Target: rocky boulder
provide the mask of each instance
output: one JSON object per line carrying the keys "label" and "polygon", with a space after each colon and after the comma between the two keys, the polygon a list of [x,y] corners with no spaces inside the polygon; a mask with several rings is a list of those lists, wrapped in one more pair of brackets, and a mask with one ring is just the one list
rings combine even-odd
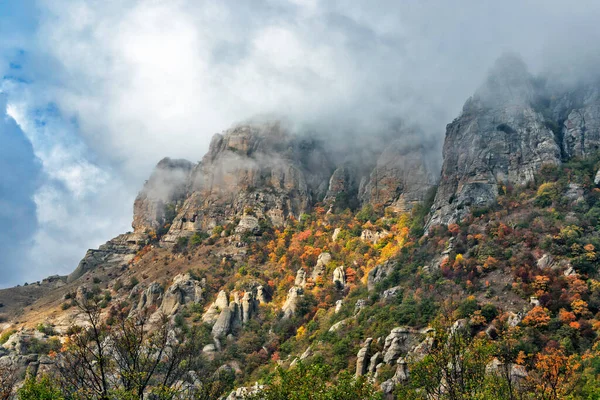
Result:
{"label": "rocky boulder", "polygon": [[164,294],[162,303],[160,309],[167,315],[172,315],[176,313],[182,305],[189,303],[199,303],[202,299],[203,289],[201,283],[190,276],[190,274],[180,274],[175,277],[171,285]]}
{"label": "rocky boulder", "polygon": [[297,306],[301,296],[302,296],[303,292],[302,288],[297,286],[293,286],[289,291],[285,302],[283,306],[282,305],[282,310],[284,314],[284,318],[290,318],[295,314]]}
{"label": "rocky boulder", "polygon": [[363,346],[359,351],[357,355],[357,360],[356,371],[355,375],[358,377],[366,374],[368,370],[369,366],[370,356],[369,351],[370,353],[370,348],[373,338],[367,338]]}
{"label": "rocky boulder", "polygon": [[343,266],[339,266],[334,270],[333,275],[333,281],[334,285],[341,287],[339,288],[344,288],[346,284],[346,278],[345,269]]}
{"label": "rocky boulder", "polygon": [[367,283],[368,290],[374,290],[377,283],[382,281],[393,272],[395,265],[395,261],[389,260],[383,263],[376,266],[368,272]]}

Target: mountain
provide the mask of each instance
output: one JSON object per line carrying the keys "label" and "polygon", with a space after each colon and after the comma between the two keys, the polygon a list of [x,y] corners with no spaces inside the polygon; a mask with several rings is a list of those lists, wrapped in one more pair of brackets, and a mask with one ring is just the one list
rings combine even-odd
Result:
{"label": "mountain", "polygon": [[[44,375],[73,355],[81,332],[72,325],[107,324],[103,343],[120,343],[119,328],[142,334],[130,321],[142,321],[160,333],[163,326],[169,355],[177,351],[169,336],[182,347],[196,339],[200,347],[192,353],[203,360],[201,366],[178,377],[190,393],[211,387],[211,398],[235,399],[268,391],[311,391],[310,382],[322,384],[324,390],[350,390],[331,398],[374,398],[381,392],[388,398],[420,398],[425,393],[436,398],[524,398],[564,398],[566,392],[581,399],[598,392],[598,332],[600,328],[600,282],[597,250],[600,246],[600,152],[600,85],[594,83],[566,88],[533,76],[518,57],[507,54],[498,60],[481,86],[465,104],[460,115],[447,126],[439,178],[430,150],[436,147],[419,128],[400,124],[371,134],[369,144],[359,137],[300,132],[281,121],[253,119],[213,136],[208,152],[198,163],[167,158],[158,163],[133,204],[133,229],[88,252],[71,275],[0,291],[3,331],[0,361]],[[96,321],[80,306],[92,302],[96,307]],[[560,372],[554,377],[544,372],[551,363]],[[289,372],[274,372],[279,365]]]}

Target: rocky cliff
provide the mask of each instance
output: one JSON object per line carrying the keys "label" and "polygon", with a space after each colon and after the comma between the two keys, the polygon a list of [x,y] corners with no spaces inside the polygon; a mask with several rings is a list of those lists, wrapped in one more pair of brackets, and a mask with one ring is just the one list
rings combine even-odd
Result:
{"label": "rocky cliff", "polygon": [[351,155],[337,162],[335,155],[335,143],[322,141],[308,135],[293,134],[280,123],[275,121],[239,125],[213,137],[208,152],[197,166],[182,160],[163,159],[157,166],[137,198],[134,207],[133,226],[137,234],[166,229],[166,234],[162,238],[163,243],[175,243],[179,237],[191,236],[196,232],[211,232],[215,227],[235,224],[238,233],[259,231],[260,221],[275,226],[283,226],[287,219],[309,211],[319,202],[353,209],[365,204],[383,207],[391,206],[398,211],[405,211],[422,199],[427,191],[435,182],[435,173],[427,162],[426,151],[420,142],[411,140],[405,131],[397,134],[400,138],[371,153],[371,158],[354,159]]}
{"label": "rocky cliff", "polygon": [[287,218],[308,211],[315,202],[323,199],[333,167],[321,144],[316,139],[291,135],[278,122],[237,126],[213,137],[208,152],[192,172],[188,184],[187,198],[177,210],[177,214],[164,241],[172,242],[182,235],[189,235],[197,231],[209,231],[219,225],[225,225],[236,221],[242,230],[257,228],[257,219],[265,219],[275,226],[282,226]]}
{"label": "rocky cliff", "polygon": [[513,55],[505,55],[499,59],[482,86],[465,104],[459,117],[447,126],[443,155],[443,163],[439,185],[431,212],[430,225],[451,223],[459,220],[474,208],[489,206],[494,202],[500,190],[508,185],[522,185],[530,182],[544,164],[558,164],[567,159],[589,155],[597,150],[600,138],[600,99],[597,86],[568,91],[560,91],[546,88],[542,81],[534,78],[520,59]]}

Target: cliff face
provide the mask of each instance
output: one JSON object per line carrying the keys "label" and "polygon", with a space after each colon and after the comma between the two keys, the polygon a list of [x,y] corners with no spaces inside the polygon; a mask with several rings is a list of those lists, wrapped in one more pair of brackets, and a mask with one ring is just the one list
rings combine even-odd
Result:
{"label": "cliff face", "polygon": [[156,231],[173,217],[168,214],[173,212],[177,204],[185,199],[187,191],[187,183],[194,164],[186,160],[174,160],[166,158],[158,163],[149,179],[144,185],[134,202],[134,213],[132,226],[137,233],[143,233],[147,231]]}
{"label": "cliff face", "polygon": [[238,221],[239,231],[256,229],[258,221],[263,219],[274,226],[283,226],[289,217],[309,212],[317,202],[345,207],[356,208],[368,203],[379,206],[391,206],[400,211],[404,211],[423,198],[425,193],[434,183],[434,174],[426,163],[424,148],[406,139],[403,132],[398,134],[404,139],[388,143],[386,148],[372,153],[370,159],[353,160],[351,156],[341,161],[335,161],[333,148],[336,143],[324,143],[311,137],[292,134],[278,122],[242,124],[213,137],[209,150],[200,163],[194,165],[186,161],[165,159],[160,162],[135,201],[133,226],[136,233],[157,231],[167,224],[169,230],[162,238],[163,242],[173,243],[181,236],[188,236],[199,231],[209,232],[217,226]]}
{"label": "cliff face", "polygon": [[566,157],[575,157],[588,156],[597,151],[600,147],[600,90],[598,86],[592,86],[576,92],[566,104],[566,118],[562,125],[563,149]]}
{"label": "cliff face", "polygon": [[428,162],[427,151],[415,136],[404,132],[399,139],[390,143],[378,158],[375,166],[367,179],[363,181],[359,190],[359,198],[362,204],[382,205],[401,212],[407,211],[416,203],[424,200],[426,193],[435,183],[435,176]]}
{"label": "cliff face", "polygon": [[313,139],[292,136],[277,123],[239,126],[213,137],[209,151],[193,171],[188,182],[188,195],[179,210],[164,241],[171,242],[181,235],[186,235],[196,231],[208,231],[219,225],[229,223],[246,215],[267,219],[275,226],[280,226],[292,215],[296,217],[305,212],[318,200],[322,199],[327,189],[327,182],[334,168],[321,145]]}
{"label": "cliff face", "polygon": [[549,122],[536,105],[539,95],[533,78],[519,59],[512,56],[505,56],[498,61],[485,83],[472,98],[467,101],[460,116],[447,126],[443,155],[443,163],[440,182],[432,210],[431,224],[446,224],[454,222],[466,215],[471,208],[486,206],[494,201],[501,186],[509,184],[524,184],[530,181],[543,164],[558,164],[561,160],[561,144],[557,140]]}

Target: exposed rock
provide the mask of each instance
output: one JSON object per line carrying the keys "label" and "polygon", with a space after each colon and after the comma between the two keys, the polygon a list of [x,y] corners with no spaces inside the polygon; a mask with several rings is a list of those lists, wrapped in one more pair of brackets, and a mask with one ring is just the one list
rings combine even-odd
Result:
{"label": "exposed rock", "polygon": [[343,299],[342,301],[341,299],[336,301],[335,309],[334,311],[336,314],[340,312],[343,305]]}
{"label": "exposed rock", "polygon": [[221,310],[228,307],[229,305],[229,297],[225,291],[221,290],[218,294],[214,304],[217,308]]}
{"label": "exposed rock", "polygon": [[529,303],[533,306],[540,306],[540,302],[538,298],[535,296],[531,296],[530,299]]}
{"label": "exposed rock", "polygon": [[487,335],[490,339],[495,340],[498,336],[498,331],[495,325],[491,324],[485,329],[486,336]]}
{"label": "exposed rock", "polygon": [[398,294],[402,293],[402,289],[401,286],[396,286],[385,290],[382,294],[382,298],[385,300],[390,300],[396,297],[397,297]]}
{"label": "exposed rock", "polygon": [[258,286],[257,289],[257,299],[261,305],[267,302],[267,298],[263,286]]}
{"label": "exposed rock", "polygon": [[302,296],[303,292],[302,288],[297,286],[293,286],[289,291],[285,302],[281,310],[284,312],[284,318],[289,318],[294,315],[300,296]]}
{"label": "exposed rock", "polygon": [[146,237],[138,234],[122,234],[102,245],[97,249],[89,249],[86,254],[77,267],[67,278],[67,282],[70,283],[82,276],[87,272],[96,268],[100,265],[105,268],[120,267],[129,263],[134,258],[136,253],[140,250],[141,246],[145,241]]}
{"label": "exposed rock", "polygon": [[316,281],[318,277],[323,277],[325,273],[326,267],[331,260],[331,255],[327,252],[322,252],[318,257],[317,262],[313,270],[312,275],[311,274],[312,279]]}
{"label": "exposed rock", "polygon": [[245,210],[252,209],[258,219],[267,217],[274,226],[281,226],[289,216],[308,212],[315,200],[325,195],[328,180],[334,168],[326,154],[317,141],[305,136],[292,135],[278,122],[252,122],[237,126],[213,137],[208,152],[191,173],[188,185],[189,193],[179,209],[168,233],[163,238],[163,242],[174,243],[179,236],[191,235],[195,231],[208,231],[219,225],[223,225],[238,218],[246,219],[241,228],[248,229],[257,222],[249,216],[244,217]]}
{"label": "exposed rock", "polygon": [[367,300],[365,299],[358,299],[355,304],[354,312],[355,316],[357,314],[363,309],[367,306]]}
{"label": "exposed rock", "polygon": [[377,367],[382,361],[382,356],[381,352],[376,352],[370,359],[369,363],[368,372],[372,374],[376,372]]}
{"label": "exposed rock", "polygon": [[257,217],[250,215],[245,214],[241,217],[240,221],[235,229],[235,233],[243,233],[250,232],[255,234],[260,231],[259,226],[259,221]]}
{"label": "exposed rock", "polygon": [[166,158],[158,163],[149,179],[146,183],[134,202],[134,213],[132,225],[136,233],[143,233],[147,231],[157,231],[172,220],[175,215],[175,210],[178,202],[182,202],[185,198],[187,193],[186,188],[188,179],[194,165],[190,162],[186,160],[174,160]]}
{"label": "exposed rock", "polygon": [[414,347],[408,352],[407,357],[415,361],[419,361],[423,359],[430,352],[433,347],[434,341],[434,337],[430,335],[426,337],[423,341]]}
{"label": "exposed rock", "polygon": [[222,310],[229,307],[229,298],[227,294],[223,289],[218,294],[216,300],[209,307],[202,317],[203,322],[213,326],[216,322]]}
{"label": "exposed rock", "polygon": [[249,396],[257,393],[265,389],[264,385],[260,385],[256,382],[255,386],[249,387],[242,387],[235,390],[230,393],[225,400],[244,400]]}
{"label": "exposed rock", "polygon": [[256,313],[258,306],[259,302],[256,297],[256,289],[250,291],[246,291],[241,301],[241,307],[242,321],[241,319],[242,324],[246,324],[252,317]]}
{"label": "exposed rock", "polygon": [[345,270],[343,266],[339,266],[334,270],[333,275],[333,281],[334,285],[339,285],[339,287],[344,288],[346,284],[346,279]]}
{"label": "exposed rock", "polygon": [[309,346],[303,353],[300,357],[300,360],[304,360],[313,355],[313,352],[311,346]]}
{"label": "exposed rock", "polygon": [[369,271],[367,281],[368,290],[374,290],[376,284],[384,280],[388,275],[392,273],[395,266],[394,261],[389,260],[381,264],[379,264]]}
{"label": "exposed rock", "polygon": [[380,232],[368,229],[366,229],[361,232],[361,240],[370,242],[374,244],[375,244],[381,240],[389,235],[389,232],[385,231]]}
{"label": "exposed rock", "polygon": [[362,348],[358,352],[357,356],[356,377],[361,376],[366,374],[368,370],[368,366],[370,357],[369,350],[370,352],[370,346],[372,342],[373,338],[367,338]]}
{"label": "exposed rock", "polygon": [[188,274],[180,274],[175,277],[171,285],[164,294],[162,303],[160,309],[167,315],[172,315],[176,313],[181,306],[191,302],[196,303],[200,302],[202,299],[202,294],[203,290],[200,282],[196,281]]}
{"label": "exposed rock", "polygon": [[472,98],[467,101],[460,116],[447,126],[446,140],[444,145],[442,174],[432,209],[432,216],[428,225],[452,223],[460,219],[474,207],[484,207],[494,202],[500,186],[507,184],[524,184],[530,181],[543,164],[559,164],[561,159],[560,146],[555,142],[554,133],[545,125],[545,118],[532,106],[535,96],[533,79],[520,59],[514,56],[503,56],[495,65],[485,83]]}
{"label": "exposed rock", "polygon": [[358,192],[357,171],[348,165],[342,165],[334,171],[329,180],[328,190],[324,199],[325,204],[326,203],[337,205],[344,209],[353,207],[352,201],[357,198]]}
{"label": "exposed rock", "polygon": [[76,291],[75,296],[76,301],[80,304],[85,304],[86,300],[88,299],[89,291],[87,287],[85,286],[79,286]]}
{"label": "exposed rock", "polygon": [[538,268],[543,269],[551,268],[554,264],[554,258],[549,254],[545,254],[537,260],[537,264]]}
{"label": "exposed rock", "polygon": [[524,315],[520,312],[516,313],[512,312],[507,312],[508,316],[507,323],[509,327],[514,327],[518,325],[522,320]]}
{"label": "exposed rock", "polygon": [[138,311],[139,310],[153,306],[157,307],[161,304],[163,289],[161,285],[156,282],[154,282],[149,285],[147,289],[141,293],[137,306]]}
{"label": "exposed rock", "polygon": [[[334,242],[336,241],[338,237],[341,232],[341,228],[336,228],[333,233],[332,235],[332,239]],[[599,177],[599,181],[600,183],[600,179]],[[600,170],[599,173],[600,175]]]}
{"label": "exposed rock", "polygon": [[328,331],[329,332],[335,332],[340,329],[349,324],[353,319],[354,318],[346,318],[346,319],[339,321],[331,326]]}
{"label": "exposed rock", "polygon": [[428,191],[435,183],[435,178],[432,166],[426,163],[434,157],[430,157],[432,149],[428,149],[423,146],[423,137],[420,133],[406,128],[401,128],[396,137],[402,137],[402,139],[394,140],[386,144],[385,148],[377,160],[376,166],[372,171],[365,185],[361,186],[359,198],[363,204],[368,203],[378,206],[392,207],[395,211],[404,212],[411,208],[416,203],[424,200]]}
{"label": "exposed rock", "polygon": [[451,326],[449,331],[449,335],[452,336],[460,332],[464,332],[469,326],[469,320],[465,318],[463,318],[455,321],[452,326]]}
{"label": "exposed rock", "polygon": [[513,386],[518,386],[528,375],[524,367],[516,364],[506,364],[502,363],[498,358],[494,358],[491,362],[487,364],[485,370],[486,374],[495,374],[502,375],[503,378],[507,376],[507,371]]}
{"label": "exposed rock", "polygon": [[600,148],[600,88],[596,85],[589,85],[584,88],[571,94],[573,98],[574,107],[570,110],[564,122],[562,131],[563,141],[563,151],[568,158],[589,156],[595,152]]}
{"label": "exposed rock", "polygon": [[295,280],[295,285],[298,286],[304,287],[306,284],[306,273],[303,269],[299,269],[297,272]]}
{"label": "exposed rock", "polygon": [[407,354],[413,347],[419,343],[419,333],[406,327],[395,327],[386,338],[384,343],[383,358],[383,362],[389,365],[395,363],[398,358]]}
{"label": "exposed rock", "polygon": [[202,352],[203,350],[203,353],[213,354],[213,353],[217,352],[217,348],[216,348],[215,344],[208,344],[204,346]]}
{"label": "exposed rock", "polygon": [[600,185],[600,170],[598,170],[596,174],[594,179],[594,183],[596,186]]}
{"label": "exposed rock", "polygon": [[[231,329],[227,333],[231,333],[235,330],[240,328],[242,324],[243,314],[242,306],[238,291],[232,292],[233,296],[233,301],[229,305],[231,312]],[[233,336],[228,336],[228,339],[233,339]]]}
{"label": "exposed rock", "polygon": [[223,309],[220,313],[218,318],[212,329],[212,336],[216,338],[221,338],[226,336],[230,331],[232,327],[232,316],[236,313],[235,307],[235,303],[232,303],[234,309],[228,307]]}
{"label": "exposed rock", "polygon": [[583,202],[584,200],[584,192],[583,188],[579,185],[574,183],[569,183],[567,187],[567,190],[565,194],[565,197],[573,202],[578,203]]}

